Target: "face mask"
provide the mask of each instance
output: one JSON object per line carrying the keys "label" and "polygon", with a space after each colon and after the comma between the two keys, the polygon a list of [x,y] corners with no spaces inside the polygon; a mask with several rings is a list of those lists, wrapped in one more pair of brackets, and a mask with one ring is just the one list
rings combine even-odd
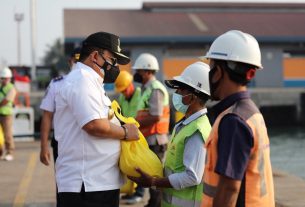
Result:
{"label": "face mask", "polygon": [[143,77],[137,72],[135,73],[133,78],[135,82],[142,83],[143,79]]}
{"label": "face mask", "polygon": [[[221,80],[223,76],[223,73],[220,79],[213,83],[212,80],[214,76],[214,75],[216,72],[216,66],[214,66],[209,72],[209,81],[211,96],[212,100],[219,100],[219,98],[214,95],[216,95],[215,93],[217,89],[219,86]],[[221,72],[222,74],[222,70],[221,68]]]}
{"label": "face mask", "polygon": [[101,73],[105,74],[104,75],[104,83],[114,83],[118,76],[120,72],[119,67],[111,64],[107,61],[105,60],[103,56],[102,57],[104,60],[104,64],[102,66],[100,65],[96,62],[94,62],[100,69]]}
{"label": "face mask", "polygon": [[190,94],[183,96],[179,94],[175,93],[173,93],[172,102],[176,110],[185,114],[189,106],[190,105],[184,105],[182,102],[182,98],[189,95],[192,95]]}

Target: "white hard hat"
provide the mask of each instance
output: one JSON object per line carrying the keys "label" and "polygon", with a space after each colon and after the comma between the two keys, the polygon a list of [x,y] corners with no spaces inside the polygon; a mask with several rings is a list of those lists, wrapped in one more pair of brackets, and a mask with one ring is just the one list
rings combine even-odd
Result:
{"label": "white hard hat", "polygon": [[260,69],[262,69],[261,58],[261,54],[258,42],[252,35],[236,30],[231,30],[221,35],[215,39],[205,57],[211,59],[216,59],[229,61],[240,62],[256,66]]}
{"label": "white hard hat", "polygon": [[201,62],[195,62],[184,69],[180,76],[177,76],[173,77],[173,80],[166,80],[165,82],[168,87],[173,88],[179,88],[179,82],[189,86],[197,91],[201,92],[210,96],[209,77],[210,66],[205,63]]}
{"label": "white hard hat", "polygon": [[0,77],[3,78],[11,78],[12,77],[12,73],[10,69],[7,67],[6,67],[1,70],[0,71]]}
{"label": "white hard hat", "polygon": [[136,60],[134,66],[133,64],[132,69],[137,70],[141,69],[148,70],[153,70],[158,71],[159,69],[159,65],[157,60],[156,57],[149,53],[142,53]]}

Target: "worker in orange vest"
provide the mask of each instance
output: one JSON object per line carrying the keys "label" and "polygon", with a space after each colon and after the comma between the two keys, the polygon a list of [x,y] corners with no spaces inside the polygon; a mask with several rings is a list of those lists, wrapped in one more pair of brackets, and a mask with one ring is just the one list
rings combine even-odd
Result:
{"label": "worker in orange vest", "polygon": [[203,179],[204,184],[203,193],[202,207],[275,207],[274,194],[274,189],[271,164],[270,159],[270,147],[267,131],[263,117],[259,110],[250,98],[246,85],[253,79],[257,70],[262,69],[260,48],[256,39],[249,34],[237,30],[233,30],[225,33],[218,37],[212,44],[206,56],[210,61],[210,69],[209,77],[211,94],[212,100],[220,100],[220,102],[212,108],[215,119],[212,119],[213,126],[209,137],[206,143],[207,153],[207,157]]}

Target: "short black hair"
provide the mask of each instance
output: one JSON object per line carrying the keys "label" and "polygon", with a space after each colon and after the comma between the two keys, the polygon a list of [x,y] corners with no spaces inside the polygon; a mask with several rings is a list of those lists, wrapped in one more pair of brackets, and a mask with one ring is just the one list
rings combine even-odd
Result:
{"label": "short black hair", "polygon": [[227,71],[228,74],[230,79],[231,80],[244,86],[245,85],[246,85],[252,80],[247,79],[247,72],[252,69],[257,69],[257,66],[252,65],[244,63],[238,62],[233,62],[222,60],[220,60],[214,59],[214,64],[215,66],[219,66]]}
{"label": "short black hair", "polygon": [[101,49],[97,47],[93,46],[89,46],[85,45],[81,48],[80,56],[79,60],[82,62],[83,61],[94,51],[100,51]]}

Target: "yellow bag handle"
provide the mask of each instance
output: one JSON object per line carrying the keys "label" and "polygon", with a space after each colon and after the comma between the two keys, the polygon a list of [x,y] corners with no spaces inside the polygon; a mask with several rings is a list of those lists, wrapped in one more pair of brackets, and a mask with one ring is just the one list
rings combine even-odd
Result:
{"label": "yellow bag handle", "polygon": [[111,106],[111,107],[114,111],[115,115],[119,120],[122,123],[127,124],[125,123],[134,124],[139,128],[140,125],[139,124],[133,117],[124,117],[121,113],[121,109],[117,101],[115,100],[113,100]]}
{"label": "yellow bag handle", "polygon": [[[135,124],[139,129],[140,124],[132,117],[124,117],[121,113],[121,109],[117,101],[115,100],[113,100],[111,106],[112,110],[113,110],[115,115],[119,120],[121,123],[122,124]],[[143,134],[139,131],[139,140],[135,140],[140,142],[145,145],[148,149],[149,148],[148,144],[146,140],[146,139]]]}
{"label": "yellow bag handle", "polygon": [[[139,132],[139,140],[129,141],[122,141],[121,145],[122,149],[121,155],[120,158],[120,162],[119,164],[121,169],[125,174],[135,176],[139,176],[139,173],[135,171],[134,167],[138,164],[136,160],[131,158],[130,160],[126,159],[125,155],[130,156],[129,153],[135,152],[139,150],[143,150],[144,154],[139,155],[141,156],[147,153],[147,159],[148,157],[147,163],[144,164],[144,169],[146,169],[146,173],[154,173],[151,175],[162,177],[163,175],[163,170],[161,161],[159,159],[156,154],[149,149],[149,146],[145,138],[141,132],[140,130]],[[114,115],[118,118],[122,125],[123,124],[135,124],[139,128],[139,124],[134,118],[130,117],[124,117],[121,113],[121,109],[118,103],[114,100],[111,105],[112,110],[114,111]],[[149,172],[151,171],[151,165],[153,165],[154,170],[152,170],[154,172]],[[150,170],[147,170],[147,166],[148,168]],[[142,160],[141,157],[140,160]]]}

